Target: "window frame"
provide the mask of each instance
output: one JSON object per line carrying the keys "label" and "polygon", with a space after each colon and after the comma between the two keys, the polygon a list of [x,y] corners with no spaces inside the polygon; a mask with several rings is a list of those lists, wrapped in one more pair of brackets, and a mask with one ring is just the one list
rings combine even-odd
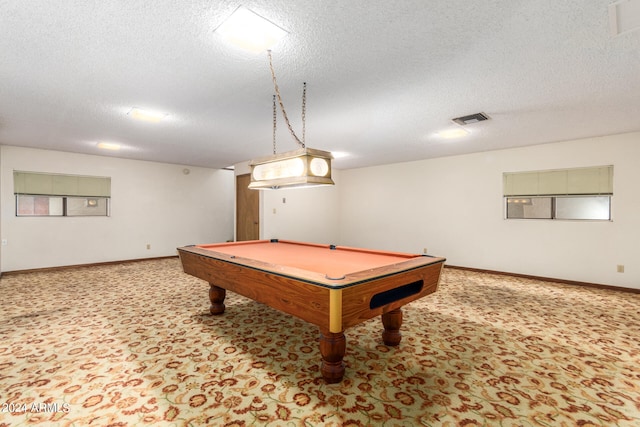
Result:
{"label": "window frame", "polygon": [[[602,194],[581,194],[579,195],[550,195],[528,196],[503,196],[504,202],[504,219],[509,220],[543,220],[566,221],[592,221],[601,222],[606,221],[610,222],[613,221],[612,214],[612,195]],[[568,199],[570,198],[595,198],[599,199],[606,198],[608,207],[608,218],[568,218],[558,217],[558,212],[557,199]],[[509,216],[509,199],[516,199],[522,200],[529,199],[537,199],[535,198],[542,199],[543,198],[550,199],[550,217],[521,217]]]}
{"label": "window frame", "polygon": [[[33,194],[15,194],[15,216],[20,218],[35,217],[49,217],[53,218],[70,217],[111,217],[111,208],[110,197],[82,196],[47,195]],[[54,214],[36,214],[34,209],[34,214],[25,213],[20,211],[20,198],[23,197],[41,198],[56,199],[62,199],[62,212]],[[99,214],[81,214],[69,213],[68,204],[68,199],[85,199],[88,205],[90,200],[98,200],[96,204],[96,208],[100,208],[100,200],[104,200],[104,212]]]}

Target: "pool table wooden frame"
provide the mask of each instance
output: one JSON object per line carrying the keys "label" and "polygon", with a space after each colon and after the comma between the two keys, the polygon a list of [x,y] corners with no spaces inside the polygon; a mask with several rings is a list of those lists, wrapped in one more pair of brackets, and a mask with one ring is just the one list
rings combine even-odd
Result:
{"label": "pool table wooden frame", "polygon": [[[346,350],[345,329],[380,315],[384,328],[382,336],[385,345],[396,346],[401,342],[402,306],[436,291],[446,258],[298,242],[275,239],[180,247],[178,251],[185,273],[207,281],[210,285],[209,295],[211,314],[219,315],[225,311],[224,299],[227,289],[318,326],[320,333],[320,350],[322,357],[321,373],[327,383],[336,383],[342,380],[345,370],[343,360]],[[273,245],[301,245],[295,248],[314,251],[320,258],[329,251],[342,251],[346,254],[356,252],[364,257],[386,255],[397,258],[397,262],[359,271],[354,271],[332,276],[287,265],[287,260],[276,263],[234,255],[232,251],[240,245],[255,245],[258,250],[275,250]]]}

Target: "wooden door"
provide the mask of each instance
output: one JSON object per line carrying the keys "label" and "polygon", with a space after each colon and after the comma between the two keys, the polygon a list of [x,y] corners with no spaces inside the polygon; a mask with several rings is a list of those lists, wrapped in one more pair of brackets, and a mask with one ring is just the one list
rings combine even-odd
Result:
{"label": "wooden door", "polygon": [[255,240],[259,240],[259,191],[247,189],[250,182],[250,174],[236,176],[236,241]]}

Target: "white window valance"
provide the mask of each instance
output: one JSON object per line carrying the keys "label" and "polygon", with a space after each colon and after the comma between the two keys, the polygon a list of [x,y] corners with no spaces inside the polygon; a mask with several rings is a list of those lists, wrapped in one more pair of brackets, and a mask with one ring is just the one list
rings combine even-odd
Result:
{"label": "white window valance", "polygon": [[56,174],[34,172],[14,171],[13,175],[14,181],[14,194],[61,196],[96,197],[111,197],[111,177],[103,177],[76,175]]}
{"label": "white window valance", "polygon": [[613,195],[613,165],[605,166],[552,170],[517,172],[503,172],[503,182],[504,196],[547,196],[570,195]]}

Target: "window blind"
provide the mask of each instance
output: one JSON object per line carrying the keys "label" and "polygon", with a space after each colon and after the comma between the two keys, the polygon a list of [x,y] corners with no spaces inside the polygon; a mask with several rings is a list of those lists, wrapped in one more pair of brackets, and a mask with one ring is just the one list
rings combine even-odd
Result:
{"label": "window blind", "polygon": [[592,167],[555,170],[551,170],[520,172],[509,172],[503,173],[503,180],[504,196],[543,196],[566,195],[613,195],[613,165]]}
{"label": "window blind", "polygon": [[76,175],[54,174],[36,172],[14,171],[14,194],[61,196],[100,197],[111,197],[111,177],[105,177],[88,176]]}

